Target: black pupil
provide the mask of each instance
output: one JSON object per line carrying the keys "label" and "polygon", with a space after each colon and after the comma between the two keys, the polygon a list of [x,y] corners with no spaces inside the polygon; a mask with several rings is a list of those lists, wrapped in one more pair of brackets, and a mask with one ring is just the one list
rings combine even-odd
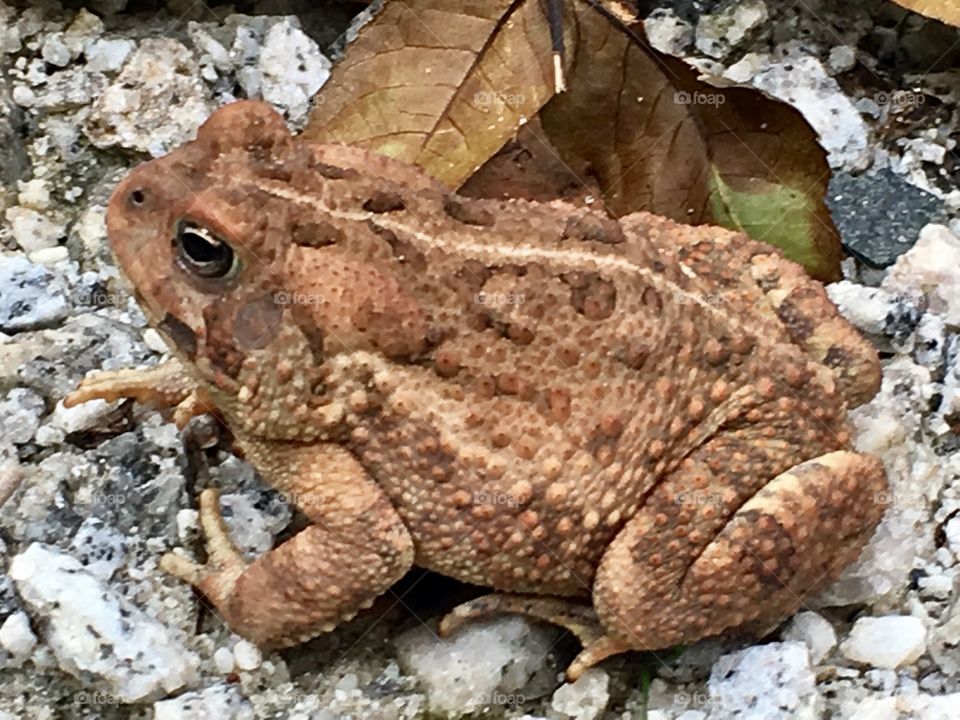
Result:
{"label": "black pupil", "polygon": [[183,225],[178,229],[177,240],[181,255],[187,266],[203,277],[217,278],[225,276],[230,270],[233,265],[233,251],[228,244],[218,239],[203,229],[188,225]]}

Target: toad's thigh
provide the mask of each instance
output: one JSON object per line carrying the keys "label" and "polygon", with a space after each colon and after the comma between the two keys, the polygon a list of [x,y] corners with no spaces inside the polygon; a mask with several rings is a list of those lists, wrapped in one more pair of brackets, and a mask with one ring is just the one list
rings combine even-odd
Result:
{"label": "toad's thigh", "polygon": [[[882,464],[874,458],[847,451],[830,452],[779,472],[775,469],[751,480],[729,477],[742,459],[725,457],[727,469],[722,471],[709,443],[655,491],[608,548],[597,571],[593,592],[595,610],[609,633],[639,649],[653,649],[689,642],[755,621],[773,623],[795,610],[807,595],[824,585],[855,559],[883,514],[886,481]],[[745,466],[755,473],[764,472],[760,454]],[[746,499],[735,489],[753,485],[755,489]]]}

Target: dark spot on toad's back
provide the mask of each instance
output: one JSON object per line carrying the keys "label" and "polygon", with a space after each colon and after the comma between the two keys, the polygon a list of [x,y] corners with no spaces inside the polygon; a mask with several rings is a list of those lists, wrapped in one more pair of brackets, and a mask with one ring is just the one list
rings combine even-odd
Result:
{"label": "dark spot on toad's back", "polygon": [[571,287],[571,302],[576,311],[592,320],[602,320],[611,316],[616,306],[616,289],[612,283],[596,273],[575,272],[563,275],[563,280]]}
{"label": "dark spot on toad's back", "polygon": [[324,178],[334,180],[342,179],[349,176],[356,176],[357,172],[351,168],[349,170],[333,165],[319,161],[315,161],[310,164],[310,168]]}
{"label": "dark spot on toad's back", "polygon": [[604,216],[591,212],[584,212],[568,218],[563,234],[563,239],[572,239],[589,242],[597,242],[607,244],[617,244],[625,242],[625,237],[619,223],[613,218]]}
{"label": "dark spot on toad's back", "polygon": [[399,237],[396,233],[389,229],[379,225],[372,220],[368,222],[368,227],[390,246],[394,256],[401,263],[411,265],[414,269],[421,271],[426,269],[426,259],[423,253],[414,246],[408,239]]}
{"label": "dark spot on toad's back", "polygon": [[784,324],[792,337],[796,339],[804,339],[810,337],[813,333],[815,329],[811,318],[802,312],[801,308],[792,296],[788,296],[777,306],[776,311],[779,318]]}
{"label": "dark spot on toad's back", "polygon": [[363,209],[369,212],[380,214],[402,210],[406,207],[402,197],[398,192],[391,190],[378,190],[373,192],[368,200],[363,203]]}
{"label": "dark spot on toad's back", "polygon": [[321,220],[316,222],[312,221],[294,223],[292,230],[292,239],[295,244],[305,247],[321,247],[343,242],[344,234],[342,230],[329,222]]}
{"label": "dark spot on toad's back", "polygon": [[453,219],[466,224],[478,226],[493,226],[495,222],[493,214],[476,202],[467,201],[455,196],[449,196],[444,203],[444,210]]}

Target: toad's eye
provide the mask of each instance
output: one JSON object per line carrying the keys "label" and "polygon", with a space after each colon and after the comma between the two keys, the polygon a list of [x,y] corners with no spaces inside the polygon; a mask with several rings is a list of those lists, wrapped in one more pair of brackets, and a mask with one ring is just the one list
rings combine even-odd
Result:
{"label": "toad's eye", "polygon": [[206,228],[185,221],[178,224],[175,240],[180,259],[185,267],[200,277],[214,279],[227,277],[237,265],[237,259],[230,245],[216,236]]}

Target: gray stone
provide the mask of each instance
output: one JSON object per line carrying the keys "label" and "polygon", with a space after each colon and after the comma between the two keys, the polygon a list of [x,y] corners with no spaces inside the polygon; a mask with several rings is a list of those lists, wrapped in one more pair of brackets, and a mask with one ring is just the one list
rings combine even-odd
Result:
{"label": "gray stone", "polygon": [[94,72],[112,73],[120,70],[123,64],[137,45],[132,40],[124,39],[97,39],[87,44],[84,51],[87,71]]}
{"label": "gray stone", "polygon": [[[223,24],[191,22],[188,26],[189,36],[198,54],[203,76],[216,84],[218,101],[233,100],[234,85],[238,83],[245,97],[263,99],[277,107],[296,125],[304,121],[313,96],[329,77],[331,63],[321,52],[316,42],[302,31],[297,17],[282,17],[230,15]],[[218,76],[224,76],[231,81],[224,83]]]}
{"label": "gray stone", "polygon": [[290,517],[289,511],[276,515],[258,508],[255,504],[255,499],[248,495],[237,493],[227,493],[220,497],[222,513],[232,539],[240,551],[251,561],[270,549],[274,543],[274,537],[288,524]]}
{"label": "gray stone", "polygon": [[845,248],[852,254],[872,267],[880,268],[889,266],[915,243],[921,229],[927,224],[943,216],[943,202],[939,199],[903,179],[889,170],[879,170],[857,176],[843,172],[833,173],[827,196],[827,202]]}
{"label": "gray stone", "polygon": [[893,615],[881,617],[865,617],[857,620],[849,636],[841,645],[840,652],[850,660],[883,669],[894,669],[915,662],[926,650],[926,642],[927,630],[922,620],[918,617]]}
{"label": "gray stone", "polygon": [[104,88],[105,80],[101,74],[87,72],[81,67],[71,66],[43,77],[42,81],[33,88],[18,84],[13,87],[13,100],[24,107],[48,113],[59,113],[86,107],[96,98],[100,96]]}
{"label": "gray stone", "polygon": [[0,297],[0,330],[7,332],[20,332],[55,325],[66,317],[70,309],[64,284],[46,268],[32,263],[22,256],[10,255],[0,255],[0,288],[4,289]]}
{"label": "gray stone", "polygon": [[769,14],[766,4],[763,0],[745,0],[747,1],[727,3],[720,11],[713,14],[705,14],[700,17],[695,32],[697,49],[704,54],[717,59],[721,59],[750,40],[755,31],[768,20]]}
{"label": "gray stone", "polygon": [[126,545],[124,537],[114,528],[106,524],[99,518],[92,517],[85,519],[70,542],[70,552],[91,574],[103,581],[108,581],[117,569],[121,567],[125,559]]}
{"label": "gray stone", "polygon": [[895,290],[912,289],[923,294],[926,298],[930,312],[942,316],[947,325],[960,326],[960,275],[955,271],[960,265],[960,240],[945,225],[931,224],[923,228],[917,241],[912,250],[899,258],[884,281],[883,287]]}
{"label": "gray stone", "polygon": [[808,648],[811,663],[819,664],[837,644],[837,636],[833,627],[823,616],[811,611],[804,611],[796,614],[791,620],[783,635],[784,640],[793,640],[803,642]]}
{"label": "gray stone", "polygon": [[556,668],[552,668],[548,656],[559,635],[559,629],[529,622],[523,617],[511,616],[492,621],[472,623],[461,629],[448,639],[440,639],[433,628],[421,625],[397,637],[396,643],[398,659],[405,671],[416,676],[426,690],[431,711],[456,717],[494,706],[513,705],[518,698],[529,699],[543,692],[556,675]]}
{"label": "gray stone", "polygon": [[795,107],[818,134],[820,143],[827,152],[831,167],[852,170],[862,170],[871,162],[871,152],[868,147],[869,131],[859,112],[818,58],[803,53],[781,59],[773,57],[766,58],[762,68],[749,80],[753,86]]}
{"label": "gray stone", "polygon": [[316,43],[299,29],[299,24],[286,20],[272,26],[266,34],[261,52],[259,67],[262,74],[261,89],[263,99],[284,110],[292,122],[296,123],[304,118],[310,107],[311,98],[329,78],[331,63],[320,51]]}
{"label": "gray stone", "polygon": [[[143,364],[151,354],[141,345],[139,328],[128,318],[123,322],[105,317],[100,314],[86,313],[70,317],[60,326],[40,332],[15,334],[12,342],[6,343],[0,355],[0,380],[10,384],[29,385],[45,396],[58,401],[75,387],[78,381],[87,373],[94,370],[113,369]],[[88,413],[79,411],[63,415],[64,422],[60,427],[71,428],[71,422]]]}
{"label": "gray stone", "polygon": [[831,71],[836,74],[848,71],[855,66],[857,61],[856,48],[847,45],[843,45],[832,48],[829,54],[828,60],[828,64]]}
{"label": "gray stone", "polygon": [[561,718],[573,720],[594,720],[602,715],[609,701],[609,677],[603,669],[597,668],[591,668],[573,683],[566,683],[556,690],[551,699],[550,708]]}
{"label": "gray stone", "polygon": [[115,80],[108,85],[92,104],[91,111],[83,126],[84,132],[97,147],[119,146],[160,156],[194,137],[198,127],[211,113],[214,108],[209,91],[200,77],[199,67],[189,49],[174,39],[145,39],[128,60]]}
{"label": "gray stone", "polygon": [[46,36],[41,49],[41,55],[46,63],[59,67],[65,67],[72,60],[70,51],[63,41],[63,33],[53,33]]}
{"label": "gray stone", "polygon": [[174,698],[153,703],[154,720],[255,720],[254,709],[235,686],[216,684],[200,690],[186,693]]}
{"label": "gray stone", "polygon": [[0,626],[0,646],[10,656],[4,664],[8,667],[19,667],[28,659],[37,644],[37,639],[30,626],[29,618],[25,612],[19,611],[8,616]]}
{"label": "gray stone", "polygon": [[82,678],[96,677],[101,685],[122,702],[138,702],[173,692],[196,680],[198,659],[177,641],[167,629],[84,569],[77,560],[46,545],[33,544],[11,561],[10,573],[20,594],[33,613],[43,619],[45,644],[53,650],[61,669]]}
{"label": "gray stone", "polygon": [[26,118],[21,108],[13,102],[6,79],[0,73],[0,212],[16,202],[17,194],[15,190],[18,182],[26,178],[30,172],[31,164],[23,142],[22,131],[26,123]]}
{"label": "gray stone", "polygon": [[898,292],[881,288],[867,286],[844,280],[827,286],[827,292],[831,300],[838,308],[843,316],[874,341],[881,349],[909,352],[913,349],[915,335],[924,317],[924,301],[913,292]]}
{"label": "gray stone", "polygon": [[10,226],[12,236],[19,246],[28,253],[47,248],[55,247],[66,234],[64,227],[50,220],[46,215],[28,207],[15,206],[6,210],[5,216]]}
{"label": "gray stone", "polygon": [[0,436],[7,442],[17,445],[25,444],[31,441],[40,425],[40,420],[45,411],[45,403],[43,397],[31,389],[27,388],[13,388],[0,403]]}
{"label": "gray stone", "polygon": [[691,25],[679,17],[669,8],[657,8],[644,21],[644,30],[651,45],[658,51],[673,55],[682,55],[693,41],[694,34]]}
{"label": "gray stone", "polygon": [[820,700],[806,645],[799,642],[785,642],[756,646],[720,658],[714,666],[708,683],[710,720],[814,720],[820,717]]}

